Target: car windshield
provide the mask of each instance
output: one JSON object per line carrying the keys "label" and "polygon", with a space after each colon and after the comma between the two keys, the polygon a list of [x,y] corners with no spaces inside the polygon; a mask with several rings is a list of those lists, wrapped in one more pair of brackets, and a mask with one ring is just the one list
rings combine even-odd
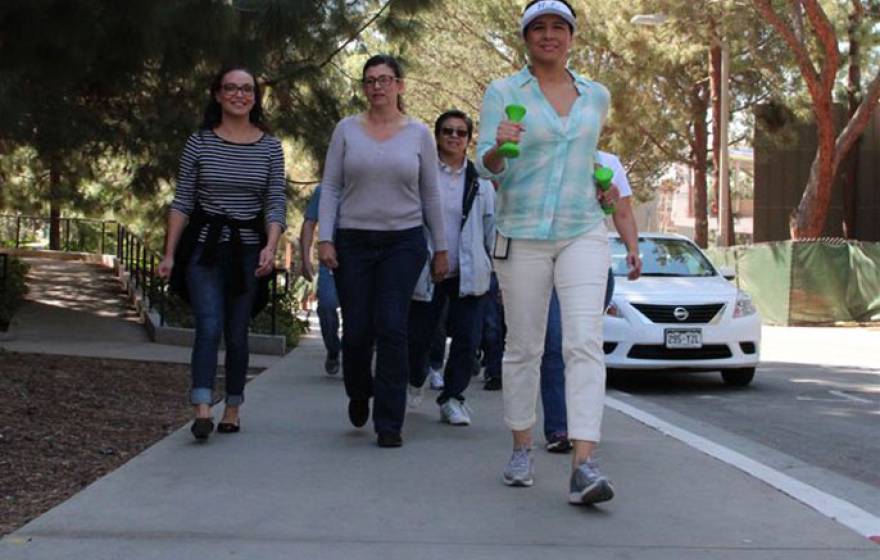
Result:
{"label": "car windshield", "polygon": [[[703,254],[691,243],[686,240],[658,238],[643,238],[639,237],[639,248],[642,261],[642,276],[698,277],[713,276],[715,272],[712,266]],[[615,276],[626,276],[628,272],[626,261],[626,248],[622,240],[618,238],[610,238],[612,269]]]}

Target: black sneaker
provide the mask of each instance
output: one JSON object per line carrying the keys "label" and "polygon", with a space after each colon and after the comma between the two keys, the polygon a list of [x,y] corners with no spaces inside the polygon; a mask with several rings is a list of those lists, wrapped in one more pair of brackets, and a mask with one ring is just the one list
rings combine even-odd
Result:
{"label": "black sneaker", "polygon": [[338,356],[332,356],[328,355],[326,359],[324,364],[325,372],[330,375],[334,375],[338,373],[340,368],[340,365]]}
{"label": "black sneaker", "polygon": [[568,438],[566,433],[562,432],[554,433],[547,437],[546,450],[552,453],[568,453],[573,447],[571,442]]}
{"label": "black sneaker", "polygon": [[377,443],[379,447],[388,448],[392,448],[401,447],[403,443],[401,435],[399,432],[379,432],[377,438]]}
{"label": "black sneaker", "polygon": [[360,427],[364,426],[369,418],[370,412],[369,403],[369,399],[353,399],[349,401],[348,409],[348,413],[351,423],[356,427]]}
{"label": "black sneaker", "polygon": [[502,379],[499,377],[494,377],[488,379],[484,384],[484,390],[489,391],[497,391],[502,389]]}

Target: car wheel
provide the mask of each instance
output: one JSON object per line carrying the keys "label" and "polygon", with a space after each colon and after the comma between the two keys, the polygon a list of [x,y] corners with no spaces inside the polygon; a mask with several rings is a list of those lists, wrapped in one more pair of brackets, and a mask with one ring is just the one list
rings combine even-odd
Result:
{"label": "car wheel", "polygon": [[742,368],[723,370],[721,373],[724,383],[731,386],[741,387],[750,384],[754,377],[755,373],[755,367],[751,367],[749,368]]}

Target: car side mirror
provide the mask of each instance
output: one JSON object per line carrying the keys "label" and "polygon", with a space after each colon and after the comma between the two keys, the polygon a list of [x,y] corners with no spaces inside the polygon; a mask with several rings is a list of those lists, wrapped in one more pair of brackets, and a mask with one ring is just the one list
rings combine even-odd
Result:
{"label": "car side mirror", "polygon": [[725,266],[721,266],[723,267],[719,267],[719,272],[725,279],[729,281],[733,281],[736,277],[735,269],[731,267]]}

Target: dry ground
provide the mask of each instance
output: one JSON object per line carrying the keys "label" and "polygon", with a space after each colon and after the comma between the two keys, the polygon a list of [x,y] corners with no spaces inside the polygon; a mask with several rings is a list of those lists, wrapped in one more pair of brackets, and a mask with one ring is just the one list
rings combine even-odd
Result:
{"label": "dry ground", "polygon": [[191,409],[185,398],[189,383],[189,366],[184,365],[4,352],[0,349],[0,501],[0,536],[9,533],[68,498],[98,478],[117,468],[155,442],[185,424],[191,418]]}

